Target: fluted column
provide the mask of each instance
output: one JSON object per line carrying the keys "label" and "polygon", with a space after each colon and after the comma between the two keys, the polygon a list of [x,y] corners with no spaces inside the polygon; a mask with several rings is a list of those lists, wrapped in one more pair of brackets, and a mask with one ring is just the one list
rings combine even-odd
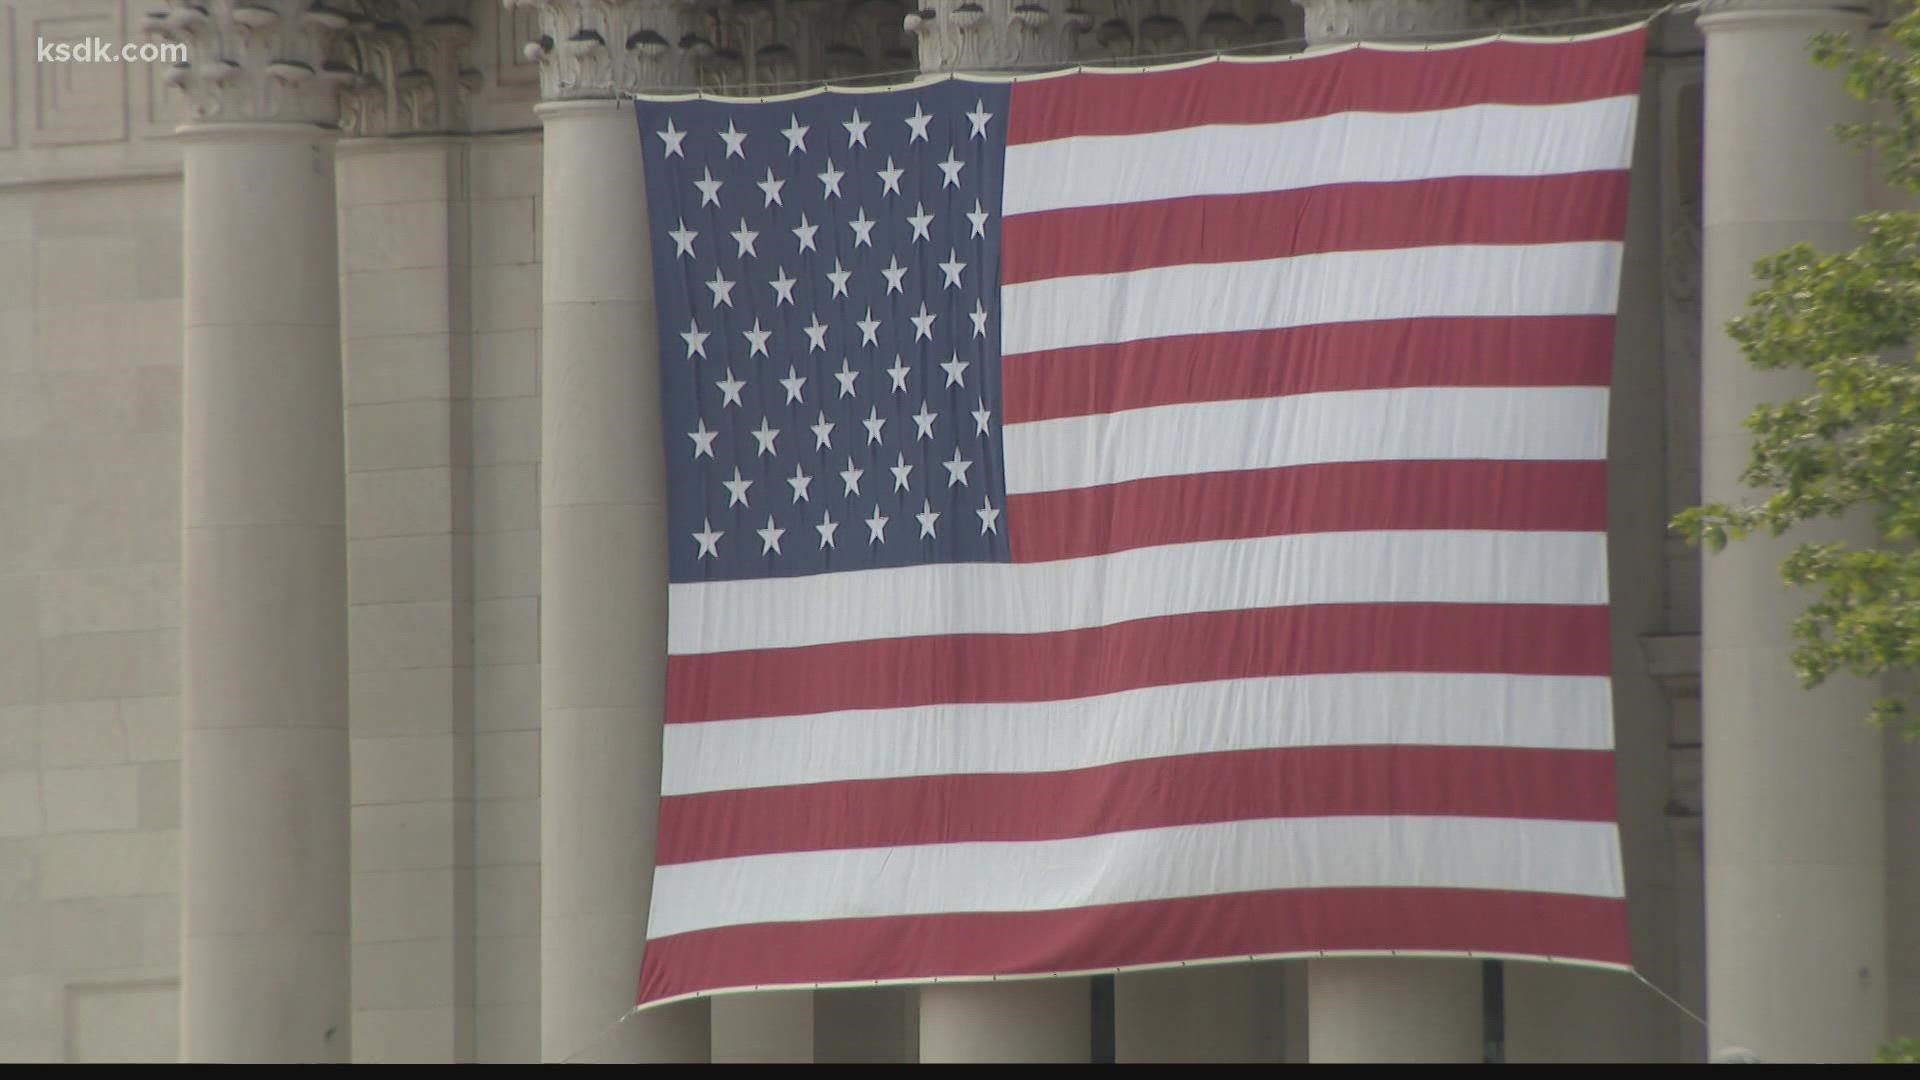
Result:
{"label": "fluted column", "polygon": [[652,1009],[616,1024],[634,1003],[645,937],[658,813],[666,640],[666,508],[655,311],[647,233],[642,158],[632,109],[618,94],[689,83],[690,73],[680,53],[666,45],[688,32],[688,7],[665,0],[509,0],[538,10],[543,38],[526,49],[541,64],[543,150],[541,573],[541,1053],[547,1061],[701,1061],[709,1053],[705,1002]]}
{"label": "fluted column", "polygon": [[[1704,558],[1702,665],[1709,1035],[1714,1052],[1741,1046],[1767,1060],[1864,1060],[1886,1033],[1888,964],[1882,738],[1862,722],[1875,688],[1845,677],[1811,694],[1797,684],[1788,622],[1808,598],[1781,585],[1777,566],[1794,542],[1821,537],[1860,539],[1861,525],[1844,525],[1743,542]],[[1707,500],[1747,499],[1740,477],[1752,439],[1741,423],[1753,407],[1805,391],[1804,378],[1754,370],[1722,328],[1746,308],[1755,261],[1798,240],[1839,251],[1858,242],[1848,219],[1865,208],[1871,175],[1865,157],[1834,139],[1834,124],[1864,118],[1863,107],[1843,94],[1842,75],[1809,64],[1805,43],[1817,32],[1863,33],[1869,17],[1852,6],[1806,0],[1710,1],[1697,24],[1707,39],[1703,224],[1702,493]]]}
{"label": "fluted column", "polygon": [[182,128],[185,225],[183,444],[183,701],[182,1057],[190,1061],[345,1061],[349,1052],[347,669],[342,419],[333,176],[330,148],[338,101],[323,64],[337,26],[298,0],[257,0],[249,5],[176,3],[148,18],[149,33],[190,44],[190,62],[169,77],[190,98],[192,121]]}

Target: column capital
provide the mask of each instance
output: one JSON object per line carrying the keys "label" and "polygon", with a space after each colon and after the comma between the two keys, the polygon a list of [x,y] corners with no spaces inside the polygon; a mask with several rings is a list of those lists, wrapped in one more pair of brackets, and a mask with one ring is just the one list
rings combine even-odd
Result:
{"label": "column capital", "polygon": [[332,126],[338,121],[340,90],[356,77],[348,66],[332,58],[331,50],[352,21],[349,15],[305,0],[166,0],[166,8],[148,13],[142,26],[147,35],[187,45],[190,58],[169,70],[165,81],[186,94],[193,122],[294,122]]}
{"label": "column capital", "polygon": [[918,39],[919,64],[923,71],[984,70],[1013,66],[1025,67],[1070,62],[1076,54],[1077,41],[1093,26],[1092,17],[1074,0],[924,0],[926,6],[904,17],[904,28]]}
{"label": "column capital", "polygon": [[550,100],[617,97],[648,90],[686,90],[696,86],[690,50],[683,47],[695,34],[697,22],[694,0],[503,0],[506,7],[536,11],[542,36],[524,45],[524,55],[539,63],[543,98]]}
{"label": "column capital", "polygon": [[481,85],[483,74],[471,64],[470,47],[475,31],[469,14],[472,0],[361,0],[362,11],[351,16],[349,29],[336,49],[355,77],[343,85],[342,124],[352,134],[362,136],[453,131],[465,126],[467,96]]}
{"label": "column capital", "polygon": [[[1546,0],[1316,0],[1293,0],[1305,13],[1305,34],[1310,44],[1321,45],[1370,40],[1401,40],[1444,39],[1478,31],[1490,32],[1536,25],[1548,31],[1557,21],[1606,15],[1637,16],[1645,10],[1644,0]],[[1582,31],[1601,28],[1596,24],[1584,24],[1573,28]],[[1774,0],[1778,2],[1806,3],[1820,0]]]}

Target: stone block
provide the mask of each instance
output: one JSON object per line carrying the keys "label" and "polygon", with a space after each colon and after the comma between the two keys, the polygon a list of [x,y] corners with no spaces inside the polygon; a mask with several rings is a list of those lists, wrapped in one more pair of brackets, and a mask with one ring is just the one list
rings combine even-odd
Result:
{"label": "stone block", "polygon": [[534,1063],[540,1060],[538,1001],[511,1004],[475,1006],[476,1058],[482,1063]]}
{"label": "stone block", "polygon": [[462,740],[452,735],[424,735],[352,739],[350,749],[352,774],[351,787],[356,805],[363,807],[386,803],[444,802],[462,795],[471,783],[464,777],[471,772],[466,762],[456,762],[456,749]]}
{"label": "stone block", "polygon": [[177,438],[181,430],[182,404],[182,371],[179,365],[145,365],[135,369],[135,396],[133,430],[137,432],[172,435]]}
{"label": "stone block", "polygon": [[449,352],[454,335],[443,331],[419,334],[353,339],[344,346],[345,399],[348,406],[420,400],[447,400],[453,393]]}
{"label": "stone block", "polygon": [[428,667],[448,667],[454,663],[455,605],[447,600],[403,603],[363,604],[348,608],[349,670],[353,672]]}
{"label": "stone block", "polygon": [[452,505],[452,474],[447,468],[387,470],[370,473],[349,473],[346,478],[347,535],[350,539],[443,533],[453,530],[456,522]]}
{"label": "stone block", "polygon": [[474,873],[475,890],[476,934],[483,938],[538,935],[540,927],[540,873],[538,865],[518,864],[479,868]]}
{"label": "stone block", "polygon": [[449,937],[385,942],[356,942],[352,949],[352,999],[358,1010],[409,1008],[450,1007],[470,1001],[471,992],[456,975],[456,954],[462,946]]}
{"label": "stone block", "polygon": [[136,244],[130,231],[113,234],[68,237],[36,243],[33,253],[34,281],[38,306],[44,308],[64,303],[106,303],[134,300],[138,292]]}
{"label": "stone block", "polygon": [[412,149],[387,143],[369,151],[339,154],[336,159],[338,201],[344,206],[360,207],[425,199],[444,200],[455,177],[447,146],[427,144]]}
{"label": "stone block", "polygon": [[539,499],[536,466],[529,464],[476,466],[472,472],[473,501],[472,531],[479,533],[538,529],[540,525]]}
{"label": "stone block", "polygon": [[182,296],[185,269],[183,224],[176,216],[166,221],[138,222],[133,228],[136,296],[142,299],[174,299]]}
{"label": "stone block", "polygon": [[473,604],[474,622],[474,661],[476,665],[513,664],[532,664],[540,662],[538,597],[522,596],[477,601]]}
{"label": "stone block", "polygon": [[474,567],[473,582],[476,601],[497,597],[537,596],[539,589],[540,559],[539,534],[536,529],[519,531],[475,534],[472,544]]}
{"label": "stone block", "polygon": [[177,693],[179,686],[179,633],[174,629],[74,634],[41,641],[41,673],[43,698],[50,702],[80,701],[111,697],[156,696]]}
{"label": "stone block", "polygon": [[40,969],[52,972],[74,972],[133,969],[154,966],[173,952],[168,942],[178,934],[178,907],[174,897],[75,898],[45,905],[40,923]]}
{"label": "stone block", "polygon": [[452,304],[447,270],[443,267],[369,271],[350,274],[343,278],[341,310],[343,340],[352,341],[373,337],[444,332],[451,330]]}
{"label": "stone block", "polygon": [[447,1064],[467,1060],[462,1034],[471,1037],[471,1008],[439,1007],[437,1008],[356,1010],[353,1015],[353,1059],[357,1063],[408,1064]]}
{"label": "stone block", "polygon": [[541,320],[542,286],[540,265],[535,263],[512,265],[475,267],[471,277],[473,329],[476,333],[518,329],[539,329]]}
{"label": "stone block", "polygon": [[43,818],[40,795],[40,774],[33,772],[0,773],[0,837],[18,837],[39,835],[43,830]]}
{"label": "stone block", "polygon": [[106,832],[138,829],[141,824],[140,766],[120,765],[103,767],[46,770],[41,774],[45,829],[50,833]]}
{"label": "stone block", "polygon": [[[32,579],[24,575],[0,575],[0,705],[12,705],[39,701],[41,686],[35,607],[35,589]],[[19,503],[9,504],[4,501],[10,493],[6,472],[8,465],[4,452],[0,449],[0,542],[10,538],[9,515],[16,514],[23,527],[30,521],[30,511]]]}
{"label": "stone block", "polygon": [[46,838],[41,859],[41,895],[46,900],[110,896],[175,895],[179,887],[179,832],[175,830],[134,833],[90,833]]}
{"label": "stone block", "polygon": [[349,275],[369,271],[446,267],[449,263],[449,204],[440,200],[343,207],[340,220],[343,239],[343,271]]}
{"label": "stone block", "polygon": [[537,137],[476,141],[471,149],[470,158],[471,197],[475,202],[492,199],[540,196],[542,189],[542,142]]}
{"label": "stone block", "polygon": [[117,764],[128,760],[128,743],[119,705],[110,699],[45,705],[39,709],[39,741],[42,764],[49,768],[67,768],[92,765]]}
{"label": "stone block", "polygon": [[541,452],[541,402],[535,396],[476,400],[473,404],[473,443],[472,460],[477,465],[493,465],[515,463],[538,463]]}
{"label": "stone block", "polygon": [[462,675],[456,668],[425,667],[353,673],[350,677],[350,729],[355,737],[449,733],[454,730],[455,680]]}
{"label": "stone block", "polygon": [[149,564],[53,572],[40,575],[38,593],[38,625],[41,636],[52,637],[76,634],[178,628],[180,621],[180,567],[173,564]]}
{"label": "stone block", "polygon": [[0,773],[37,769],[40,765],[40,722],[37,707],[30,705],[0,706]]}
{"label": "stone block", "polygon": [[139,827],[144,830],[178,828],[181,819],[182,779],[181,763],[177,761],[158,761],[139,765],[140,812]]}
{"label": "stone block", "polygon": [[476,731],[538,730],[540,723],[540,672],[537,664],[479,666],[474,669],[475,689],[474,702]]}
{"label": "stone block", "polygon": [[353,872],[419,869],[460,866],[470,864],[473,821],[472,803],[464,801],[437,801],[429,802],[399,802],[353,806],[351,810],[351,857]]}
{"label": "stone block", "polygon": [[451,600],[456,576],[454,561],[468,549],[465,543],[456,543],[451,533],[438,535],[365,538],[352,540],[348,548],[348,587],[350,604]]}
{"label": "stone block", "polygon": [[352,876],[352,924],[354,941],[368,943],[457,937],[460,932],[459,897],[472,886],[473,870],[446,866],[399,870],[356,870]]}
{"label": "stone block", "polygon": [[132,1062],[176,1062],[179,1058],[179,989],[176,980],[113,982],[101,985],[78,985],[68,988],[66,1061],[111,1063]]}
{"label": "stone block", "polygon": [[119,703],[119,713],[125,732],[128,759],[136,762],[175,761],[180,759],[182,719],[180,699],[176,697],[124,698]]}
{"label": "stone block", "polygon": [[475,1002],[479,1005],[507,1004],[538,1001],[540,987],[539,936],[520,937],[483,937],[476,942],[477,973]]}
{"label": "stone block", "polygon": [[538,797],[540,789],[539,732],[487,732],[475,735],[475,797],[480,800],[501,799],[533,799]]}
{"label": "stone block", "polygon": [[388,403],[349,406],[346,410],[346,461],[349,472],[444,466],[465,459],[452,442],[449,406],[443,401],[404,401]]}
{"label": "stone block", "polygon": [[472,237],[471,261],[474,266],[524,264],[537,262],[538,252],[535,246],[534,217],[534,201],[530,196],[507,199],[479,199],[470,204]]}
{"label": "stone block", "polygon": [[480,799],[475,801],[475,865],[481,867],[511,865],[537,865],[540,857],[539,802],[535,799]]}
{"label": "stone block", "polygon": [[537,395],[538,330],[520,329],[474,334],[472,347],[473,377],[473,396],[478,399]]}

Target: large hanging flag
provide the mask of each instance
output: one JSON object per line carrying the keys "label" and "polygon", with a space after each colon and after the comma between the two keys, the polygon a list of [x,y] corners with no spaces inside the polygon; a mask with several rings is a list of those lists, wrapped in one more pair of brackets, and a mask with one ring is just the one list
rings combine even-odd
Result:
{"label": "large hanging flag", "polygon": [[949,77],[884,91],[826,91],[762,101],[670,98],[639,103],[660,324],[669,498],[669,657],[658,859],[640,992],[643,1004],[734,988],[1042,975],[1261,957],[1398,951],[1628,965],[1612,752],[1604,496],[1610,357],[1644,30],[1412,49],[1360,47],[1301,57],[1001,80]]}

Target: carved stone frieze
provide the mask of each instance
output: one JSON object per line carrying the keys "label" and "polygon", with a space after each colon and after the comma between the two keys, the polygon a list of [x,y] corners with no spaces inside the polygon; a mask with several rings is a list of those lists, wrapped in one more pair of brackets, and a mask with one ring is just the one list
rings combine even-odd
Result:
{"label": "carved stone frieze", "polygon": [[358,136],[451,131],[465,127],[466,97],[480,87],[483,74],[473,65],[470,50],[474,33],[469,0],[376,0],[360,4],[336,53],[358,76],[343,92],[342,126]]}
{"label": "carved stone frieze", "polygon": [[503,0],[508,8],[533,10],[538,16],[541,37],[524,45],[526,55],[540,64],[542,96],[550,100],[603,98],[643,91],[690,89],[695,86],[694,56],[699,22],[694,0]]}
{"label": "carved stone frieze", "polygon": [[1644,13],[1650,5],[1644,0],[1295,0],[1305,13],[1305,36],[1312,44],[1329,44],[1368,40],[1418,40],[1455,38],[1466,34],[1533,27],[1550,30],[1560,25],[1570,32],[1603,29],[1611,15],[1624,19]]}
{"label": "carved stone frieze", "polygon": [[982,70],[1009,67],[1036,67],[1073,61],[1078,40],[1094,27],[1092,15],[1071,0],[921,0],[926,6],[905,16],[904,28],[917,38],[920,66],[923,71]]}
{"label": "carved stone frieze", "polygon": [[1300,37],[1300,16],[1290,0],[1107,0],[1104,11],[1095,9],[1096,25],[1082,48],[1085,55],[1116,59],[1172,56],[1279,43]]}

